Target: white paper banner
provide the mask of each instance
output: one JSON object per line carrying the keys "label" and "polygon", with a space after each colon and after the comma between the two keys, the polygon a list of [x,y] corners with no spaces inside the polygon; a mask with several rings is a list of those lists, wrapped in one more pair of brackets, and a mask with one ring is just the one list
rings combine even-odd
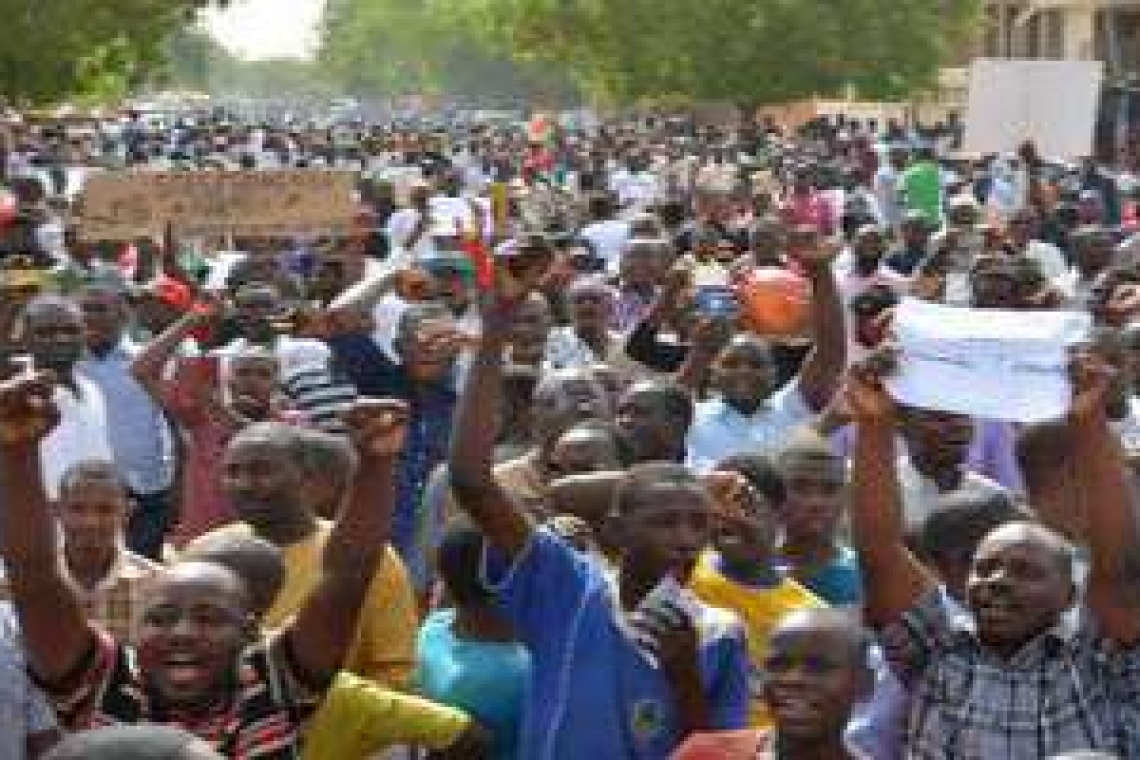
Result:
{"label": "white paper banner", "polygon": [[1092,316],[1084,313],[1056,311],[1010,311],[961,308],[908,299],[897,309],[894,328],[900,351],[898,372],[888,379],[888,388],[898,402],[917,407],[968,414],[974,417],[1026,422],[1062,417],[1070,404],[1071,394],[1068,373],[1069,349],[1089,337]]}
{"label": "white paper banner", "polygon": [[1105,64],[1099,61],[1053,60],[1006,60],[978,59],[972,64],[966,122],[965,152],[981,155],[992,153],[1014,154],[1024,141],[1033,140],[1041,156],[1070,159],[1092,154],[1098,101]]}

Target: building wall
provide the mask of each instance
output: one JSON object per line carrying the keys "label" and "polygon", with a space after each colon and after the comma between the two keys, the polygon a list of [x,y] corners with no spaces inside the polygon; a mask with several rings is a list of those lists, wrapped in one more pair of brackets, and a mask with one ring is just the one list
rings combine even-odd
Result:
{"label": "building wall", "polygon": [[1140,0],[991,0],[986,6],[984,28],[963,62],[977,56],[1002,58],[1101,59],[1118,73],[1132,72],[1140,74]]}

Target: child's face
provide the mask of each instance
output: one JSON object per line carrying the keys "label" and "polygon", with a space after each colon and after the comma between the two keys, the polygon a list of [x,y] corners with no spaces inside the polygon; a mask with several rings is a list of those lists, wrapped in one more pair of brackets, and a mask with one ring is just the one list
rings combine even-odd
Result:
{"label": "child's face", "polygon": [[859,661],[849,638],[834,630],[805,624],[801,626],[783,626],[773,634],[764,666],[765,675],[764,696],[780,733],[794,741],[811,742],[842,735],[855,705],[865,697],[869,686],[866,665]]}
{"label": "child's face", "polygon": [[748,491],[750,503],[743,508],[740,514],[729,515],[719,514],[713,537],[713,544],[717,551],[726,562],[736,565],[761,565],[771,563],[776,547],[779,531],[778,520],[773,506],[764,496],[754,489]]}
{"label": "child's face", "polygon": [[846,475],[842,461],[837,458],[827,458],[788,454],[780,458],[780,471],[786,491],[786,500],[779,510],[788,543],[794,545],[828,543],[834,540],[840,515],[842,511],[846,484]]}

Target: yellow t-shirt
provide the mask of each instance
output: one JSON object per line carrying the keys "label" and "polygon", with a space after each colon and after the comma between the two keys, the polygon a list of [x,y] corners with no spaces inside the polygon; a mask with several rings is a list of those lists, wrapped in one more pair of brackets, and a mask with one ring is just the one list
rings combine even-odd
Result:
{"label": "yellow t-shirt", "polygon": [[389,690],[342,671],[336,679],[306,730],[302,760],[349,760],[366,757],[395,745],[409,745],[436,750],[446,748],[455,742],[470,724],[470,719],[461,711],[416,697]]}
{"label": "yellow t-shirt", "polygon": [[[406,568],[394,550],[388,547],[372,581],[360,613],[356,638],[345,660],[343,669],[393,688],[403,689],[409,686],[415,665],[415,643],[418,630],[417,606]],[[299,612],[301,606],[320,578],[324,548],[331,532],[332,523],[321,520],[313,534],[303,541],[281,548],[285,572],[282,586],[272,606],[263,619],[262,626],[267,630],[278,630]],[[198,541],[209,541],[218,536],[252,535],[252,529],[246,523],[234,523],[212,532],[192,543],[187,549],[191,552]]]}
{"label": "yellow t-shirt", "polygon": [[809,591],[791,578],[786,578],[775,588],[749,587],[725,577],[714,567],[715,555],[710,553],[703,556],[694,571],[689,586],[704,603],[734,612],[741,618],[745,628],[752,671],[750,679],[751,697],[750,725],[757,727],[770,727],[772,723],[762,695],[762,668],[767,656],[769,636],[784,616],[796,610],[827,606]]}

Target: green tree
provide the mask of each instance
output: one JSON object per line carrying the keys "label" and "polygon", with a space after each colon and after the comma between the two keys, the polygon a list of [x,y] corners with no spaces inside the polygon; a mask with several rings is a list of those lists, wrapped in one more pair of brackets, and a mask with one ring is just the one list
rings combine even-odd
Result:
{"label": "green tree", "polygon": [[[74,96],[120,93],[141,82],[162,62],[167,39],[171,34],[194,20],[199,10],[213,1],[207,0],[0,0],[0,15],[4,20],[5,42],[0,47],[0,97],[9,104],[20,106],[57,102]],[[216,0],[216,4],[224,5],[228,0]]]}
{"label": "green tree", "polygon": [[173,34],[168,41],[162,69],[154,74],[157,83],[185,89],[207,92],[212,90],[215,82],[225,79],[238,63],[235,57],[207,32],[203,29],[190,27]]}
{"label": "green tree", "polygon": [[659,99],[721,100],[745,104],[782,101],[818,94],[835,94],[850,88],[867,97],[895,97],[932,83],[939,67],[965,38],[978,18],[979,0],[656,0],[447,0],[453,13],[460,14],[467,24],[526,59],[551,61],[567,68],[596,96],[619,103]]}
{"label": "green tree", "polygon": [[548,64],[535,65],[515,58],[513,50],[469,24],[470,14],[459,4],[444,0],[328,0],[323,21],[320,61],[331,81],[353,94],[390,96],[425,95],[493,100],[542,96],[569,97],[569,78],[559,75],[556,68]]}

